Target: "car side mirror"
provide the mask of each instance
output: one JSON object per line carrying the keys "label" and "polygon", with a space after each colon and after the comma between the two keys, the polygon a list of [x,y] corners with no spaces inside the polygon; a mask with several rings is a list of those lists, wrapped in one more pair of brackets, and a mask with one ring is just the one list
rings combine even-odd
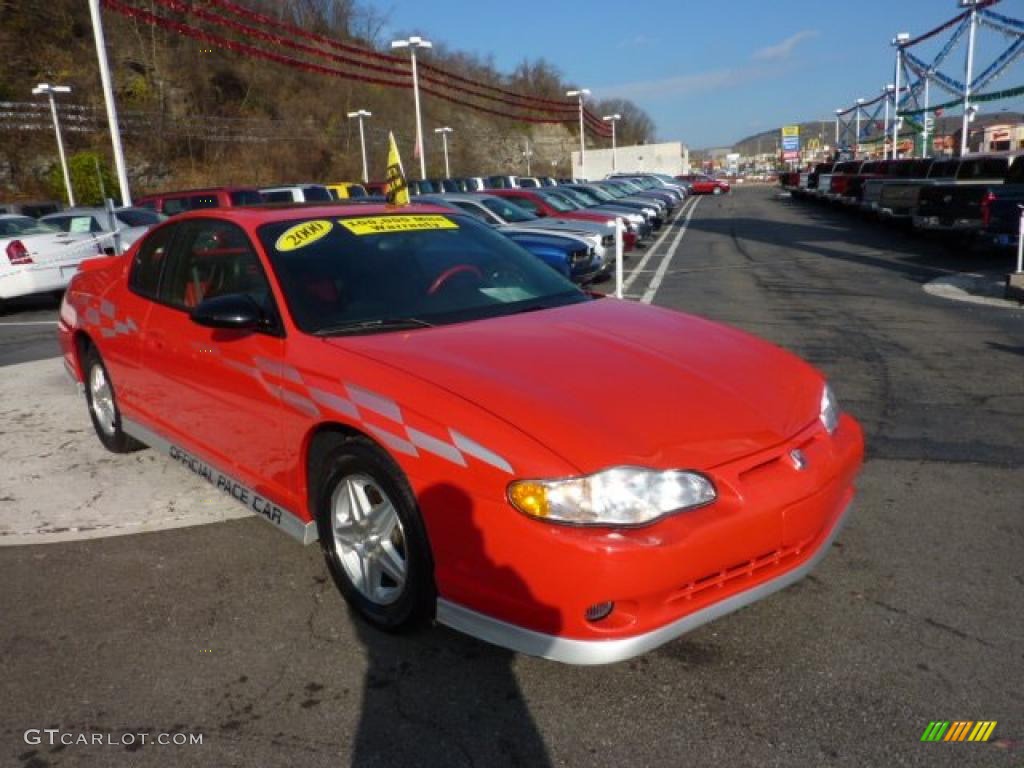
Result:
{"label": "car side mirror", "polygon": [[246,294],[235,293],[217,296],[203,300],[190,311],[190,318],[194,323],[207,327],[240,330],[256,330],[266,325],[266,316],[262,309],[252,297]]}

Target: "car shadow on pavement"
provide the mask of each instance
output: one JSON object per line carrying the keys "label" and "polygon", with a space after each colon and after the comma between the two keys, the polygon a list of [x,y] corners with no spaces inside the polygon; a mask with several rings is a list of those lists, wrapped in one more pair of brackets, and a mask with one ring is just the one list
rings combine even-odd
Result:
{"label": "car shadow on pavement", "polygon": [[[491,768],[508,765],[542,768],[553,765],[514,671],[516,653],[475,640],[443,627],[402,635],[386,634],[357,618],[353,620],[358,638],[365,647],[367,662],[360,716],[352,751],[351,766],[487,766]],[[559,610],[539,604],[514,569],[491,562],[486,551],[486,542],[472,500],[458,487],[438,484],[419,495],[420,508],[433,510],[439,524],[467,532],[459,539],[460,561],[456,566],[510,601],[526,603],[548,628],[560,626]]]}
{"label": "car shadow on pavement", "polygon": [[[913,235],[908,231],[851,216],[845,217],[836,212],[811,208],[798,210],[814,222],[796,224],[784,221],[744,217],[718,218],[695,218],[689,225],[691,229],[734,238],[759,242],[793,251],[814,254],[822,257],[896,272],[915,282],[926,282],[941,273],[968,271],[999,270],[1011,266],[1007,256],[995,252],[974,250],[966,246]],[[833,247],[839,241],[847,241],[855,247],[876,249],[887,254],[862,253]]]}

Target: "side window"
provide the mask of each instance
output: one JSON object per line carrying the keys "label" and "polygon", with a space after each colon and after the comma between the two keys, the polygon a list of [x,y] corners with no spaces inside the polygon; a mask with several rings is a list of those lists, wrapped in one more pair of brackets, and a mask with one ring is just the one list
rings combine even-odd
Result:
{"label": "side window", "polygon": [[182,212],[188,210],[187,199],[185,198],[168,198],[164,200],[163,211],[167,216],[172,216]]}
{"label": "side window", "polygon": [[137,251],[132,264],[129,285],[132,291],[140,295],[150,298],[157,298],[161,274],[167,260],[166,255],[178,226],[167,226],[153,232],[145,239]]}
{"label": "side window", "polygon": [[291,190],[279,190],[275,191],[268,191],[262,193],[265,201],[274,203],[279,202],[294,202],[293,198],[293,194]]}
{"label": "side window", "polygon": [[514,197],[508,198],[516,205],[532,213],[537,214],[540,212],[540,207],[532,200],[528,198]]}
{"label": "side window", "polygon": [[493,224],[491,217],[482,209],[478,206],[468,201],[455,201],[455,205],[462,209],[473,216],[489,224]]}
{"label": "side window", "polygon": [[183,226],[181,234],[175,242],[173,257],[160,287],[160,299],[166,303],[189,311],[205,299],[228,294],[245,294],[250,296],[272,317],[276,317],[270,287],[257,254],[245,232],[233,223],[216,220],[197,220]]}
{"label": "side window", "polygon": [[189,198],[189,208],[190,210],[214,208],[219,207],[219,203],[215,195],[196,195]]}

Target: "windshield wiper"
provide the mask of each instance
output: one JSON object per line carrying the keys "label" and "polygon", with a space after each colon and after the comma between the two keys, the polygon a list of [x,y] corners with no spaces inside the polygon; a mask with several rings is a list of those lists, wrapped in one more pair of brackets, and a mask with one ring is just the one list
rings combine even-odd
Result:
{"label": "windshield wiper", "polygon": [[390,318],[358,321],[321,328],[313,333],[317,336],[328,336],[380,332],[420,328],[433,327],[432,323],[413,317],[407,318]]}

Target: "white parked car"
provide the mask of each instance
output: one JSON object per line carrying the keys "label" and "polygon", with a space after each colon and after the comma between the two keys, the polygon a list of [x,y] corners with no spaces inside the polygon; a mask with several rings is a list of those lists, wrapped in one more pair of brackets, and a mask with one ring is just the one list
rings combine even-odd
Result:
{"label": "white parked car", "polygon": [[68,233],[29,217],[9,214],[0,216],[0,308],[4,301],[16,297],[40,293],[63,291],[83,260],[103,254],[112,244],[112,234]]}
{"label": "white parked car", "polygon": [[273,203],[284,202],[293,202],[297,203],[308,202],[330,202],[334,200],[326,186],[315,184],[302,184],[300,185],[290,185],[275,187],[260,188],[259,191],[265,202]]}
{"label": "white parked car", "polygon": [[[56,227],[65,232],[76,234],[92,233],[96,234],[113,232],[108,212],[103,207],[81,207],[65,210],[42,217],[39,221]],[[116,209],[114,213],[121,240],[121,249],[127,249],[151,227],[167,218],[167,217],[145,208],[125,207]]]}

